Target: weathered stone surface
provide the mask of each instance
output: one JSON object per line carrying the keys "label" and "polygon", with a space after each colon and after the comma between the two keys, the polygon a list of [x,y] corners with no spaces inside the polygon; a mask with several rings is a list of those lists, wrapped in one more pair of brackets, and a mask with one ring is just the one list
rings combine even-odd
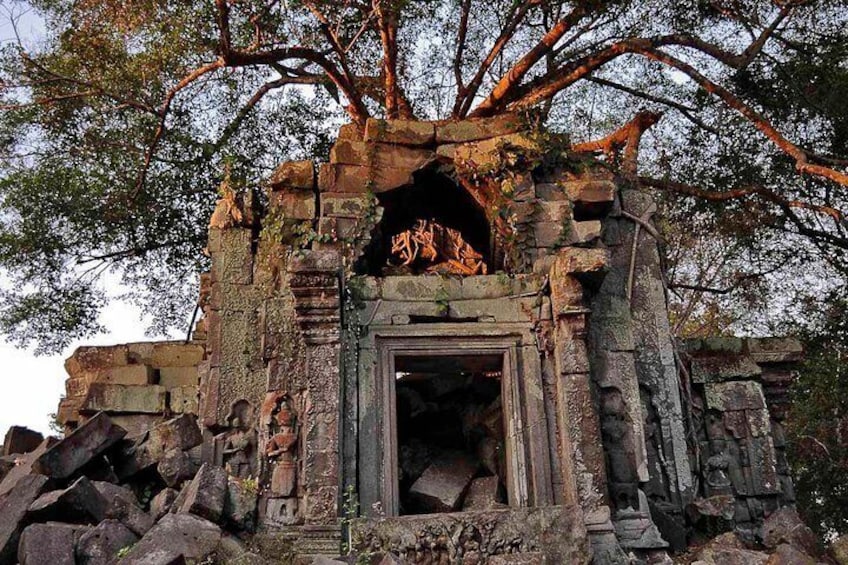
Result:
{"label": "weathered stone surface", "polygon": [[366,123],[364,138],[366,142],[396,143],[402,145],[422,146],[432,144],[435,140],[435,125],[430,122],[426,122],[407,120],[386,120],[369,118]]}
{"label": "weathered stone surface", "polygon": [[817,560],[789,544],[783,544],[779,545],[767,561],[767,565],[816,565]]}
{"label": "weathered stone surface", "polygon": [[183,367],[164,367],[159,370],[159,384],[169,390],[176,387],[192,386],[197,387],[199,383],[199,379],[197,367],[193,366],[187,366]]}
{"label": "weathered stone surface", "polygon": [[498,496],[499,480],[497,476],[491,476],[478,478],[473,480],[470,485],[463,501],[462,511],[481,510],[489,510],[499,506]]}
{"label": "weathered stone surface", "polygon": [[761,410],[766,407],[761,385],[753,381],[731,381],[733,382],[708,383],[705,387],[705,394],[708,408],[722,411]]}
{"label": "weathered stone surface", "polygon": [[34,462],[51,447],[56,444],[58,440],[52,437],[48,437],[32,452],[27,454],[14,456],[10,459],[11,465],[7,468],[0,484],[0,498],[12,490],[20,479],[32,473]]}
{"label": "weathered stone surface", "polygon": [[324,556],[316,556],[311,560],[310,565],[343,565],[346,563],[343,561],[341,561]]}
{"label": "weathered stone surface", "polygon": [[424,167],[435,159],[435,153],[431,150],[376,143],[368,143],[352,141],[338,141],[330,151],[330,162],[339,164],[381,168],[388,167],[394,167],[404,169],[417,170]]}
{"label": "weathered stone surface", "polygon": [[216,523],[221,517],[223,512],[227,493],[227,475],[224,469],[207,463],[201,467],[192,481],[186,488],[186,496],[178,511],[180,513],[191,513]]}
{"label": "weathered stone surface", "polygon": [[518,553],[506,555],[499,555],[489,558],[486,565],[545,565],[546,561],[543,554],[539,552],[529,552],[525,553]]}
{"label": "weathered stone surface", "polygon": [[540,149],[538,142],[525,134],[509,134],[480,141],[461,144],[457,146],[454,152],[454,161],[463,167],[487,170],[499,167],[502,163],[506,154],[513,151],[526,152],[534,152]]}
{"label": "weathered stone surface", "polygon": [[92,481],[95,487],[108,503],[106,514],[107,518],[118,520],[131,531],[139,537],[144,535],[154,525],[156,518],[150,513],[144,511],[141,507],[133,492],[127,488],[106,482]]}
{"label": "weathered stone surface", "polygon": [[170,511],[172,505],[179,495],[179,491],[171,488],[165,488],[153,497],[150,503],[150,513],[155,520],[159,520],[163,516]]}
{"label": "weathered stone surface", "polygon": [[736,503],[735,498],[731,495],[719,495],[701,499],[697,499],[690,503],[686,510],[690,522],[698,529],[702,531],[712,533],[730,531],[733,527],[733,519],[735,515]]}
{"label": "weathered stone surface", "polygon": [[762,526],[761,533],[762,542],[765,547],[773,549],[785,543],[794,547],[809,555],[819,555],[821,551],[817,538],[810,528],[804,524],[794,508],[784,507],[774,512],[767,517]]}
{"label": "weathered stone surface", "polygon": [[409,496],[415,500],[420,510],[431,512],[447,512],[458,509],[463,496],[480,464],[461,451],[445,451],[438,456],[409,489]]}
{"label": "weathered stone surface", "polygon": [[436,143],[441,144],[470,142],[515,133],[527,129],[527,124],[520,115],[506,113],[494,117],[453,121],[438,125],[436,129]]}
{"label": "weathered stone surface", "polygon": [[695,561],[700,561],[712,565],[737,565],[741,564],[752,565],[761,565],[766,563],[769,556],[764,552],[748,550],[735,534],[725,533],[713,539],[699,550],[695,555]]}
{"label": "weathered stone surface", "polygon": [[230,476],[228,483],[223,515],[225,521],[239,530],[246,531],[253,531],[256,525],[257,493],[256,483],[238,479]]}
{"label": "weathered stone surface", "polygon": [[151,367],[141,364],[130,365],[108,368],[97,379],[98,382],[121,385],[144,385],[153,384],[154,375],[154,371]]}
{"label": "weathered stone surface", "polygon": [[601,180],[589,180],[587,181],[571,181],[562,183],[562,186],[569,199],[574,202],[589,203],[601,203],[612,202],[615,198],[617,188],[614,182]]}
{"label": "weathered stone surface", "polygon": [[159,385],[123,385],[97,382],[91,384],[86,397],[80,409],[80,413],[91,412],[142,413],[163,413],[166,408],[166,389]]}
{"label": "weathered stone surface", "polygon": [[184,414],[178,417],[165,421],[151,429],[145,444],[149,452],[157,459],[169,451],[175,449],[184,451],[202,444],[202,435],[198,426],[196,416],[189,414]]}
{"label": "weathered stone surface", "polygon": [[429,276],[425,277],[413,276],[391,276],[382,280],[382,299],[390,301],[437,301],[438,299],[447,300],[461,297],[461,282],[458,278],[443,276]]}
{"label": "weathered stone surface", "polygon": [[[540,552],[549,564],[589,564],[592,556],[585,529],[581,519],[582,513],[569,506],[547,506],[534,508],[512,508],[508,510],[495,510],[419,516],[414,515],[395,517],[354,520],[351,526],[353,539],[357,541],[355,548],[358,552],[389,552],[399,555],[407,555],[411,563],[449,563],[457,556],[476,552],[480,563],[486,563],[493,557],[506,554]],[[454,534],[463,531],[463,536]]]}
{"label": "weathered stone surface", "polygon": [[342,193],[335,193],[328,192],[320,194],[321,217],[330,217],[361,218],[366,214],[370,205],[370,200],[366,197]]}
{"label": "weathered stone surface", "polygon": [[277,192],[271,194],[270,203],[271,207],[281,214],[282,218],[289,220],[312,220],[316,215],[316,201],[315,194],[311,192]]}
{"label": "weathered stone surface", "polygon": [[119,441],[126,435],[126,431],[113,423],[106,414],[101,413],[96,415],[68,436],[47,450],[34,462],[33,469],[37,472],[55,478],[67,478],[97,455],[102,453]]}
{"label": "weathered stone surface", "polygon": [[107,519],[83,534],[78,541],[76,552],[77,565],[107,565],[113,562],[122,549],[128,548],[137,542],[139,537],[118,521]]}
{"label": "weathered stone surface", "polygon": [[169,390],[169,400],[168,405],[172,413],[197,414],[198,410],[198,386],[185,386],[183,387],[176,387]]}
{"label": "weathered stone surface", "polygon": [[309,190],[314,187],[314,164],[310,161],[291,161],[282,163],[272,174],[269,180],[269,184],[272,190],[282,190],[286,188]]}
{"label": "weathered stone surface", "polygon": [[75,565],[75,548],[78,540],[83,533],[79,526],[57,523],[48,523],[46,524],[32,524],[23,531],[19,544],[17,555],[20,565]]}
{"label": "weathered stone surface", "polygon": [[776,363],[793,362],[802,361],[804,352],[802,344],[798,340],[790,338],[748,338],[746,341],[749,354],[753,361],[757,363]]}
{"label": "weathered stone surface", "polygon": [[53,491],[43,494],[31,504],[28,510],[28,519],[41,522],[51,520],[74,523],[88,523],[95,524],[106,518],[109,503],[86,477],[80,477],[66,489]]}
{"label": "weathered stone surface", "polygon": [[829,555],[836,561],[838,565],[848,565],[848,534],[845,534],[832,541],[828,549]]}
{"label": "weathered stone surface", "polygon": [[692,359],[691,372],[693,382],[700,383],[724,381],[734,379],[745,379],[759,376],[762,372],[760,368],[749,356],[741,355],[724,355],[720,357],[712,356]]}
{"label": "weathered stone surface", "polygon": [[2,455],[21,454],[32,452],[40,445],[44,438],[41,433],[29,429],[21,426],[11,426],[6,433],[4,439],[2,446]]}
{"label": "weathered stone surface", "polygon": [[325,164],[319,168],[319,188],[321,192],[365,194],[369,192],[380,193],[413,183],[412,169],[389,167],[382,168],[339,164]]}
{"label": "weathered stone surface", "polygon": [[37,499],[48,483],[48,478],[42,475],[28,475],[19,479],[5,498],[0,498],[0,563],[12,563],[16,554],[25,516],[30,505]]}
{"label": "weathered stone surface", "polygon": [[168,514],[159,521],[118,563],[122,565],[158,565],[174,563],[181,557],[187,561],[192,560],[199,561],[214,552],[221,539],[221,531],[216,525],[200,517],[187,514]]}
{"label": "weathered stone surface", "polygon": [[198,469],[196,464],[187,453],[178,449],[172,449],[165,453],[157,466],[157,471],[165,483],[170,487],[177,487],[184,481],[190,479],[194,476]]}

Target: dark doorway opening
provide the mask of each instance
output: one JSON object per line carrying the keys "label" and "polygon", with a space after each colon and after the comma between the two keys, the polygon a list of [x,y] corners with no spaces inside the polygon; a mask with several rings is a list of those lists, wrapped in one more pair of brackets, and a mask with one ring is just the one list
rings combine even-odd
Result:
{"label": "dark doorway opening", "polygon": [[507,460],[502,400],[502,357],[498,355],[447,357],[397,357],[395,367],[396,421],[399,500],[401,514],[417,514],[489,509],[507,505],[506,470]]}

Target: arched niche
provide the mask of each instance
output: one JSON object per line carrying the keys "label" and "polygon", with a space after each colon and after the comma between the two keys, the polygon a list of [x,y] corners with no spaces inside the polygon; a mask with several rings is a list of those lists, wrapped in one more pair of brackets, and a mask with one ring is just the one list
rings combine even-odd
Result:
{"label": "arched niche", "polygon": [[[491,273],[495,270],[492,260],[492,242],[490,224],[483,209],[471,194],[447,175],[433,170],[415,172],[413,183],[377,195],[378,203],[384,210],[382,218],[376,227],[371,241],[357,264],[357,273],[375,276],[408,274],[412,275],[436,272],[464,275]],[[414,238],[413,247],[420,249],[421,238],[433,237],[437,255],[431,258],[430,253],[418,255],[416,259],[408,263],[403,259],[411,257],[404,244],[405,233]],[[470,266],[466,271],[451,260]],[[458,248],[465,261],[455,256]]]}

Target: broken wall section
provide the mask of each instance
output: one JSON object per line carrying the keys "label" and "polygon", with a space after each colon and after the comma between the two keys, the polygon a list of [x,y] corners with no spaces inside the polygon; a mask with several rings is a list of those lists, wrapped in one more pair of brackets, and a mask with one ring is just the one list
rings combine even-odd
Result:
{"label": "broken wall section", "polygon": [[788,406],[788,388],[794,378],[794,369],[804,356],[801,344],[795,339],[770,338],[710,338],[686,341],[685,348],[693,391],[699,452],[697,469],[706,501],[697,501],[690,507],[689,518],[698,526],[698,520],[718,521],[748,539],[756,539],[763,521],[782,506],[794,506],[795,494],[786,455],[784,424]]}
{"label": "broken wall section", "polygon": [[79,347],[64,364],[69,377],[66,381],[66,396],[60,402],[56,419],[69,433],[100,411],[105,412],[131,436],[142,434],[165,416],[182,413],[198,413],[198,367],[206,356],[203,342],[166,341],[162,342],[145,342],[106,346]]}

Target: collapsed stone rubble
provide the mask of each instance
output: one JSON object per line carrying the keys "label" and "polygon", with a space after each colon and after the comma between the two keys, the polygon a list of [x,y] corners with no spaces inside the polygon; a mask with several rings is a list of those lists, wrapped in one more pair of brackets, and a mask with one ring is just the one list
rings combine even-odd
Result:
{"label": "collapsed stone rubble", "polygon": [[533,130],[520,115],[454,122],[369,121],[364,129],[344,125],[326,163],[284,162],[267,181],[266,196],[225,186],[209,227],[210,272],[201,275],[200,319],[190,341],[80,348],[65,364],[69,376],[57,418],[67,432],[61,441],[11,429],[0,462],[0,563],[22,563],[385,563],[539,564],[544,563],[668,563],[668,554],[707,563],[805,563],[824,558],[823,550],[797,515],[785,447],[788,389],[803,352],[796,340],[719,338],[678,343],[671,336],[651,197],[589,155],[571,153],[568,140]]}

